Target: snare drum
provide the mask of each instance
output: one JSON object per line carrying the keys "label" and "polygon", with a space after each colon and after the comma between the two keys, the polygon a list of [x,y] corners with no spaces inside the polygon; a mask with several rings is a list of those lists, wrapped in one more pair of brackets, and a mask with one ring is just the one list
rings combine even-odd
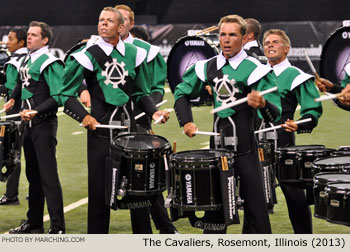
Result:
{"label": "snare drum", "polygon": [[326,196],[326,190],[327,186],[329,183],[340,182],[350,182],[350,174],[344,173],[319,173],[315,175],[314,180],[314,187],[313,191],[315,207],[314,208],[314,216],[319,218],[326,219],[327,215],[327,211],[328,199]]}
{"label": "snare drum", "polygon": [[129,133],[127,134],[122,134],[116,137],[110,147],[112,157],[117,155],[120,148],[122,149],[121,168],[119,178],[120,178],[119,189],[125,190],[127,195],[140,196],[148,196],[158,194],[164,191],[166,187],[165,180],[165,165],[164,154],[167,158],[171,152],[171,146],[167,139],[161,136],[142,133]]}
{"label": "snare drum", "polygon": [[13,171],[15,167],[20,161],[20,147],[18,142],[19,134],[19,128],[17,124],[13,121],[1,121],[0,124],[0,181],[6,181]]}
{"label": "snare drum", "polygon": [[184,211],[211,210],[216,210],[222,207],[222,200],[220,184],[220,177],[221,157],[226,156],[227,158],[229,170],[233,169],[233,153],[227,150],[222,149],[208,150],[196,150],[173,153],[170,157],[170,162],[172,171],[173,207]]}
{"label": "snare drum", "polygon": [[315,160],[312,165],[313,167],[313,173],[316,174],[322,172],[332,172],[334,173],[339,172],[350,173],[350,156],[334,156],[330,157],[326,157],[318,159]]}
{"label": "snare drum", "polygon": [[302,150],[314,150],[325,149],[325,145],[299,145],[295,146],[283,147],[277,149],[278,158],[278,162],[277,177],[280,183],[288,183],[296,185],[301,185],[302,187],[305,183],[302,179],[302,173],[300,168],[298,165],[298,158],[297,154]]}
{"label": "snare drum", "polygon": [[339,224],[350,226],[350,182],[337,182],[328,184],[326,191],[328,196],[327,217],[327,221],[334,223]]}

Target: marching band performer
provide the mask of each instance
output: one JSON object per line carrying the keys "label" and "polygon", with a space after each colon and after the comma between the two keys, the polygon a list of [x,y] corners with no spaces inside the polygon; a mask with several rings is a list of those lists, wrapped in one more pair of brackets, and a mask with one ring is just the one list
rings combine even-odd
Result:
{"label": "marching band performer", "polygon": [[[265,56],[268,58],[268,66],[273,67],[273,74],[276,78],[281,97],[282,113],[281,117],[277,124],[283,124],[284,130],[279,130],[277,143],[278,147],[283,147],[295,145],[295,137],[294,132],[301,133],[311,133],[312,129],[317,126],[318,120],[322,113],[322,105],[313,100],[320,96],[313,82],[313,76],[305,73],[301,70],[291,65],[287,58],[288,53],[291,45],[288,37],[284,31],[277,29],[272,29],[265,32],[263,40]],[[286,198],[289,214],[292,224],[295,233],[312,233],[312,221],[310,208],[306,199],[304,189],[282,183],[279,184]],[[312,118],[311,122],[298,125],[294,123],[294,115],[298,102],[301,107],[300,113],[301,119]]]}
{"label": "marching band performer", "polygon": [[[183,82],[176,86],[175,93],[175,109],[181,128],[183,125],[186,136],[193,137],[198,129],[193,122],[189,100],[196,98],[204,85],[210,85],[214,96],[214,107],[219,106],[243,97],[248,97],[248,102],[233,108],[226,109],[217,113],[220,119],[218,128],[232,133],[232,120],[235,124],[238,139],[238,143],[235,161],[236,175],[240,177],[240,190],[241,196],[244,201],[244,214],[243,233],[271,233],[268,211],[264,196],[261,171],[257,151],[257,143],[254,134],[253,119],[255,110],[258,109],[258,114],[268,122],[274,122],[280,118],[280,99],[277,91],[267,94],[266,99],[258,92],[276,86],[274,78],[270,72],[271,68],[263,65],[256,59],[248,56],[243,49],[243,42],[245,37],[247,25],[243,18],[237,15],[231,15],[221,18],[219,24],[219,36],[221,53],[213,58],[198,62],[186,71],[183,77]],[[216,218],[222,218],[223,214],[215,211]],[[233,146],[220,146],[231,150]],[[203,230],[208,234],[212,230]],[[218,232],[225,233],[226,229]]]}

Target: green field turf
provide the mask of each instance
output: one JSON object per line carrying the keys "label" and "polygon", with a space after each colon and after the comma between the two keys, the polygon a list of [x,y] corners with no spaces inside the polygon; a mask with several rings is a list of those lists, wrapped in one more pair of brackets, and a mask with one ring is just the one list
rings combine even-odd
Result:
{"label": "green field turf", "polygon": [[[87,175],[86,152],[86,130],[80,127],[77,122],[61,112],[59,112],[59,119],[57,156],[60,179],[62,184],[65,207],[87,197]],[[297,135],[297,144],[323,144],[330,148],[336,148],[343,145],[350,145],[350,113],[336,107],[327,100],[324,104],[324,112],[317,127],[312,134]],[[191,139],[184,135],[176,119],[175,113],[171,111],[171,117],[167,124],[153,126],[156,134],[166,137],[170,143],[177,142],[177,151],[200,149],[209,145],[208,136],[197,136]],[[19,198],[21,204],[17,206],[0,206],[0,233],[4,233],[20,224],[20,220],[26,218],[27,204],[26,198],[28,187],[24,171],[21,175]],[[293,231],[289,220],[284,197],[279,188],[277,188],[278,203],[274,209],[274,213],[270,215],[273,234],[291,234]],[[65,213],[67,233],[87,233],[87,203]],[[111,216],[110,233],[131,233],[129,211],[125,210],[112,211]],[[195,122],[201,131],[212,131],[212,116],[209,112],[210,107],[195,107],[193,110]],[[320,219],[313,218],[314,233],[350,233],[350,227],[332,224]],[[187,219],[182,219],[174,223],[180,233],[202,233],[199,229],[192,228]],[[242,223],[228,227],[228,233],[241,233]],[[161,108],[171,108],[173,104],[173,95],[169,93],[164,97],[170,101]],[[5,192],[5,184],[0,181],[0,196]],[[45,230],[49,229],[49,220],[45,224]],[[25,165],[22,161],[22,171],[26,170]],[[242,221],[243,212],[239,212]],[[157,230],[153,227],[153,232],[157,234]]]}

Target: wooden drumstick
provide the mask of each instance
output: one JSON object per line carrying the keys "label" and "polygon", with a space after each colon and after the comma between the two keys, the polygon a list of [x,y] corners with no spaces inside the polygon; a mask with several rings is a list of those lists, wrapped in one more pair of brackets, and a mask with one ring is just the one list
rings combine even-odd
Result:
{"label": "wooden drumstick", "polygon": [[219,28],[216,26],[212,26],[210,27],[209,27],[200,31],[195,34],[197,35],[202,35],[215,30]]}
{"label": "wooden drumstick", "polygon": [[5,42],[0,41],[0,45],[5,44],[7,43]]}
{"label": "wooden drumstick", "polygon": [[308,55],[307,51],[305,49],[304,51],[305,57],[308,64],[312,72],[317,80],[320,81],[320,78],[311,60]]}
{"label": "wooden drumstick", "polygon": [[173,153],[176,153],[176,141],[173,141]]}

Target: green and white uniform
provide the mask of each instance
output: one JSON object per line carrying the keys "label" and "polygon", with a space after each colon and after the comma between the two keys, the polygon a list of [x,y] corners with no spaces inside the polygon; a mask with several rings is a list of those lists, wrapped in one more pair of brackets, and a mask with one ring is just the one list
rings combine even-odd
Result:
{"label": "green and white uniform", "polygon": [[[294,120],[294,114],[299,103],[301,107],[300,111],[301,119],[312,118],[311,122],[298,125],[298,133],[310,133],[313,128],[317,126],[318,120],[322,113],[322,104],[313,100],[320,96],[313,81],[313,76],[305,73],[298,68],[291,65],[287,58],[284,61],[279,64],[273,66],[273,73],[276,78],[276,80],[281,96],[282,114],[281,118],[277,124],[283,124],[287,119]],[[294,133],[278,130],[278,146],[281,147],[295,144],[294,137]]]}

